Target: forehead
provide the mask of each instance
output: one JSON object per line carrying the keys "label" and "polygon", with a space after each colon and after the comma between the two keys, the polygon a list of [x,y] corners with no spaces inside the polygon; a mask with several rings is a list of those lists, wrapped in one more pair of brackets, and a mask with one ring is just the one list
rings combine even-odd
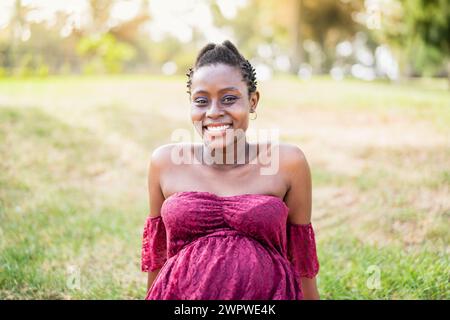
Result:
{"label": "forehead", "polygon": [[203,66],[196,70],[195,71],[192,80],[192,85],[191,85],[193,93],[199,90],[214,91],[219,90],[226,87],[236,87],[241,90],[245,90],[247,84],[243,81],[241,71],[236,67],[223,64],[217,64],[215,65],[209,65]]}

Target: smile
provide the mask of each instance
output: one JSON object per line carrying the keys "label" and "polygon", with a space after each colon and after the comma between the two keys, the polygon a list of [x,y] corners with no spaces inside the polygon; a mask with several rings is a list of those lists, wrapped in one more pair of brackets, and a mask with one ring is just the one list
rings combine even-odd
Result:
{"label": "smile", "polygon": [[223,125],[211,125],[205,126],[205,129],[210,132],[221,132],[226,130],[227,129],[232,128],[231,124],[227,124]]}

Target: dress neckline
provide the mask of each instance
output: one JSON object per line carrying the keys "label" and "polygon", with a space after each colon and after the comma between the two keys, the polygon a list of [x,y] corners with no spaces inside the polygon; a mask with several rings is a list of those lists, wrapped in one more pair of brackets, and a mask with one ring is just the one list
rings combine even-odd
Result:
{"label": "dress neckline", "polygon": [[284,201],[284,200],[277,196],[273,195],[256,193],[256,194],[247,193],[234,195],[218,195],[214,193],[206,191],[180,191],[172,194],[167,197],[164,201],[165,202],[170,199],[177,196],[188,194],[197,194],[201,195],[201,194],[210,196],[214,197],[218,199],[229,199],[243,197],[263,197],[274,198],[280,202],[284,206],[287,211],[289,211],[289,207],[287,205]]}

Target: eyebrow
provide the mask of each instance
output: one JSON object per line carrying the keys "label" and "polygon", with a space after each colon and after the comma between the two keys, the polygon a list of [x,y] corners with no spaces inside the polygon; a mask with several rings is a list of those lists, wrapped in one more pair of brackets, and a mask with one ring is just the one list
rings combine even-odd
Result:
{"label": "eyebrow", "polygon": [[[238,91],[240,90],[236,87],[230,86],[232,87],[227,87],[220,90],[218,91],[220,92],[227,91],[236,90],[234,91]],[[197,90],[199,91],[194,91],[193,95],[194,94],[203,93],[209,93],[208,91],[204,90]]]}

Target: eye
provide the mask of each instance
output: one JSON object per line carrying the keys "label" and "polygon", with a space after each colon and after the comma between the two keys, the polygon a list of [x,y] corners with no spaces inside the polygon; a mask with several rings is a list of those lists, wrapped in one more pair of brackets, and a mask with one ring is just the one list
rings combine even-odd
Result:
{"label": "eye", "polygon": [[230,104],[234,103],[237,99],[237,97],[236,96],[228,95],[229,96],[225,96],[222,100],[222,102],[226,104]]}
{"label": "eye", "polygon": [[197,97],[199,98],[194,99],[194,103],[197,105],[202,106],[207,104],[208,103],[207,99],[202,97]]}

